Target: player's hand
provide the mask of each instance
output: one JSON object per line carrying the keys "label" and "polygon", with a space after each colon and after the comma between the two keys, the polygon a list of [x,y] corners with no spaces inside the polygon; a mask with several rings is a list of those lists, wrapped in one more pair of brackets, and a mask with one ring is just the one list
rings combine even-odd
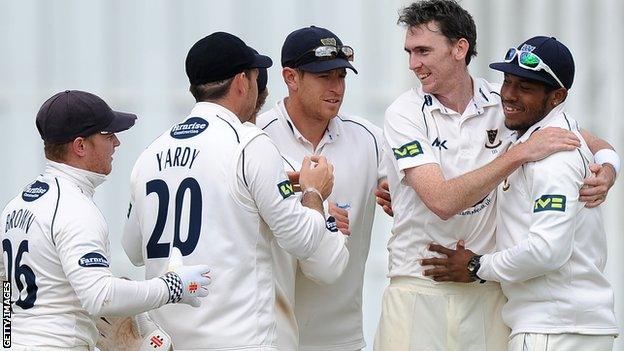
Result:
{"label": "player's hand", "polygon": [[580,147],[580,139],[572,132],[563,128],[553,127],[546,127],[536,131],[529,137],[527,141],[510,150],[510,151],[519,148],[521,149],[515,151],[522,151],[525,162],[538,161],[557,152],[566,151],[570,151]]}
{"label": "player's hand", "polygon": [[301,187],[299,183],[299,180],[300,174],[301,173],[292,171],[293,172],[286,172],[290,182],[293,187],[293,189],[295,192],[299,192],[301,191]]}
{"label": "player's hand", "polygon": [[616,177],[614,168],[610,165],[601,165],[592,163],[588,166],[595,176],[591,176],[585,179],[582,187],[579,192],[579,202],[585,202],[585,207],[590,208],[597,207],[605,201],[608,192],[613,185]]}
{"label": "player's hand", "polygon": [[205,265],[183,266],[182,255],[178,248],[172,248],[169,266],[169,272],[163,276],[160,277],[167,285],[170,295],[168,303],[184,303],[198,308],[201,304],[199,298],[207,296],[209,292],[207,288],[211,281],[209,274],[211,270]]}
{"label": "player's hand", "polygon": [[147,312],[145,312],[133,317],[113,317],[103,316],[96,319],[96,326],[100,335],[96,345],[99,350],[104,351],[149,351],[156,350],[169,351],[173,350],[171,337],[149,318]]}
{"label": "player's hand", "polygon": [[142,339],[139,333],[132,317],[115,317],[101,316],[95,320],[100,336],[97,341],[96,347],[102,351],[118,351],[122,350],[127,351],[135,351],[139,349]]}
{"label": "player's hand", "polygon": [[349,221],[348,214],[349,214],[347,210],[339,207],[335,203],[330,202],[328,211],[330,215],[334,217],[336,221],[336,225],[338,229],[342,234],[346,235],[350,235],[351,233],[349,229]]}
{"label": "player's hand", "polygon": [[463,241],[457,241],[456,250],[447,248],[438,244],[430,244],[429,250],[435,252],[445,255],[447,258],[430,258],[421,260],[421,266],[433,266],[435,267],[424,270],[423,275],[432,277],[436,281],[442,282],[447,281],[468,283],[476,280],[471,277],[467,268],[468,261],[476,254],[470,250],[465,249]]}
{"label": "player's hand", "polygon": [[313,156],[309,157],[305,156],[303,161],[299,176],[299,182],[302,190],[309,188],[314,188],[320,192],[324,201],[330,195],[333,188],[334,181],[333,166],[324,156]]}
{"label": "player's hand", "polygon": [[385,213],[392,217],[393,217],[393,211],[391,205],[391,197],[390,195],[388,181],[384,179],[384,180],[379,183],[377,188],[375,191],[376,200],[377,204],[381,206]]}
{"label": "player's hand", "polygon": [[140,346],[139,351],[164,350],[173,351],[172,339],[161,327],[152,320],[147,312],[145,312],[138,315],[134,316],[134,320],[140,335],[141,335],[142,339]]}

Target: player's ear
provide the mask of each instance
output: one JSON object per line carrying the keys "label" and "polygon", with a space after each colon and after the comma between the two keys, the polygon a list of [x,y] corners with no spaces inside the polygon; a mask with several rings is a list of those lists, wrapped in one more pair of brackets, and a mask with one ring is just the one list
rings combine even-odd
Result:
{"label": "player's ear", "polygon": [[298,89],[298,85],[299,77],[298,73],[296,70],[289,67],[284,67],[282,71],[282,73],[283,79],[287,86],[289,90],[295,91]]}
{"label": "player's ear", "polygon": [[86,138],[80,137],[76,137],[69,145],[68,152],[72,153],[77,156],[82,157],[86,156]]}
{"label": "player's ear", "polygon": [[465,60],[469,47],[469,42],[464,38],[460,38],[453,46],[452,52],[455,59],[457,60],[461,60],[461,61]]}

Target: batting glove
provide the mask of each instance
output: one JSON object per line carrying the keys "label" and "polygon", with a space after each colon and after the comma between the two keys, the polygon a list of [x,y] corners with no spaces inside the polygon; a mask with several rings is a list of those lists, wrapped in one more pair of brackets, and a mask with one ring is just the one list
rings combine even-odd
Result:
{"label": "batting glove", "polygon": [[171,337],[158,325],[152,320],[147,312],[145,312],[134,316],[134,320],[137,326],[139,333],[143,339],[138,351],[172,351],[173,347]]}
{"label": "batting glove", "polygon": [[207,287],[210,283],[211,279],[209,275],[210,271],[206,265],[183,266],[182,259],[182,255],[178,248],[173,247],[170,259],[169,272],[160,277],[166,284],[169,290],[169,298],[167,303],[182,303],[190,305],[197,308],[202,304],[198,297],[205,297],[209,293]]}

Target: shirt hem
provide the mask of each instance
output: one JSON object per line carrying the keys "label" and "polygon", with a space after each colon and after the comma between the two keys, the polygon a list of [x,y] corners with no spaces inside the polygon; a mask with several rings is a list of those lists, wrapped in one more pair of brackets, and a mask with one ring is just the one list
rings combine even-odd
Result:
{"label": "shirt hem", "polygon": [[319,345],[311,346],[300,346],[298,351],[325,351],[329,350],[336,351],[354,351],[363,349],[366,345],[365,341],[361,338],[360,340],[353,342],[342,344]]}

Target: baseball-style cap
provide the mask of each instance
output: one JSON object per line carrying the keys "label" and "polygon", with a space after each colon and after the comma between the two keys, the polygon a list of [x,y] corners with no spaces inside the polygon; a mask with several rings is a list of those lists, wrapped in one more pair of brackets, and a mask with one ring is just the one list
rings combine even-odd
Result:
{"label": "baseball-style cap", "polygon": [[340,68],[348,68],[357,74],[357,70],[349,63],[350,62],[339,54],[330,59],[319,57],[312,55],[305,57],[305,55],[312,52],[317,48],[323,46],[334,46],[338,48],[343,46],[342,41],[333,33],[327,29],[321,27],[311,26],[296,30],[289,34],[286,38],[282,47],[281,58],[282,67],[298,68],[302,70],[314,73],[318,73]]}
{"label": "baseball-style cap", "polygon": [[134,125],[137,118],[137,115],[112,110],[100,97],[87,92],[75,90],[68,90],[57,93],[44,102],[36,117],[36,125],[41,137],[45,141],[56,143],[62,143],[71,141],[78,137],[86,137],[99,132],[104,133],[117,133],[128,129]]}
{"label": "baseball-style cap", "polygon": [[[268,82],[268,73],[267,68],[261,67],[262,68],[258,68],[258,76],[257,81],[258,91],[259,93],[265,90]],[[258,51],[250,47],[255,54],[258,55]]]}
{"label": "baseball-style cap", "polygon": [[191,47],[186,58],[186,72],[191,84],[196,85],[219,81],[230,78],[247,69],[256,68],[267,68],[272,66],[272,60],[267,56],[257,54],[240,39],[234,35],[223,32],[215,32],[201,39]]}
{"label": "baseball-style cap", "polygon": [[[506,58],[504,62],[490,63],[490,68],[517,76],[542,82],[555,87],[561,87],[554,77],[555,75],[566,89],[570,89],[574,80],[575,66],[572,55],[568,48],[554,37],[537,36],[529,39],[516,48],[517,54],[512,57],[514,49],[510,49]],[[538,57],[533,57],[532,62],[536,67],[532,69],[522,67],[518,60],[522,52],[528,52]],[[547,68],[544,68],[542,64],[545,64]],[[549,68],[552,72],[552,74],[548,72]]]}

